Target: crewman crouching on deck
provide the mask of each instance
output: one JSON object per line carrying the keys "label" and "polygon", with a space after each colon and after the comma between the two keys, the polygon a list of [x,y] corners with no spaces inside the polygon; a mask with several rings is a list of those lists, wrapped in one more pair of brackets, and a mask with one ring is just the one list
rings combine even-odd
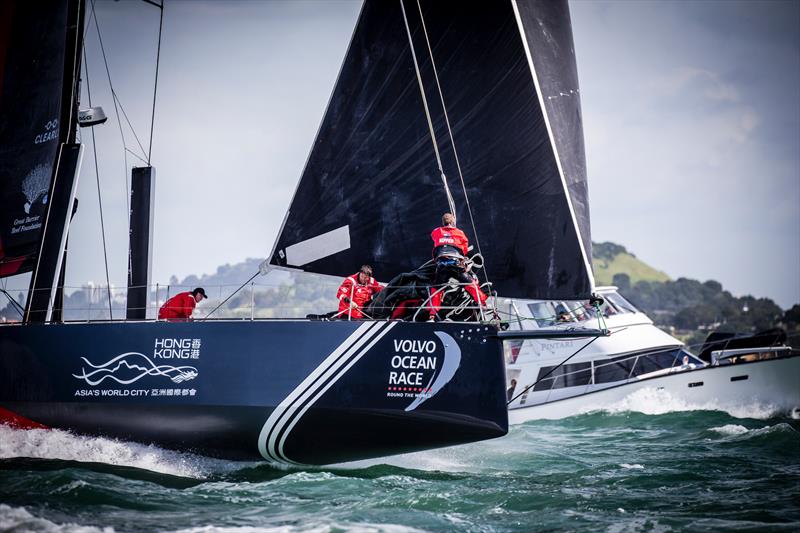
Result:
{"label": "crewman crouching on deck", "polygon": [[363,311],[364,306],[372,299],[373,295],[378,293],[383,289],[382,285],[375,280],[372,276],[372,268],[368,265],[363,265],[358,273],[348,276],[341,285],[337,293],[337,297],[340,302],[337,317],[343,319],[361,319],[365,318]]}
{"label": "crewman crouching on deck", "polygon": [[190,292],[182,292],[177,294],[165,302],[160,309],[158,315],[159,319],[178,322],[185,321],[190,321],[192,313],[197,303],[207,297],[204,289],[199,287]]}

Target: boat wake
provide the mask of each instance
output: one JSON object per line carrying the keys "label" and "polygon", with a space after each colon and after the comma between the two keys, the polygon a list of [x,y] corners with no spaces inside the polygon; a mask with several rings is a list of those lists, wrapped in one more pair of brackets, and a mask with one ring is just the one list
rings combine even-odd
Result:
{"label": "boat wake", "polygon": [[[12,507],[5,504],[0,504],[0,531],[33,531],[47,533],[112,533],[116,530],[112,527],[98,527],[74,524],[74,522],[58,523],[33,515],[25,507]],[[333,531],[347,531],[355,533],[417,533],[424,530],[398,524],[370,523],[343,521],[339,523],[320,520],[318,524],[310,524],[304,531],[322,532]],[[270,527],[234,526],[223,526],[206,525],[200,526],[176,529],[162,529],[176,533],[285,533],[296,529],[280,525]]]}
{"label": "boat wake", "polygon": [[734,404],[723,404],[715,401],[699,403],[690,402],[672,395],[668,391],[646,388],[633,392],[618,402],[603,408],[602,411],[611,414],[616,414],[626,412],[638,412],[650,415],[658,415],[675,412],[700,411],[717,411],[724,412],[735,418],[765,420],[787,415],[786,410],[778,406],[771,404],[742,402]]}
{"label": "boat wake", "polygon": [[339,475],[369,478],[390,474],[416,476],[422,475],[425,479],[439,477],[442,471],[462,471],[466,466],[451,457],[457,454],[456,449],[439,450],[438,455],[420,452],[392,457],[388,462],[386,458],[347,463],[322,467],[291,467],[283,464],[229,461],[189,453],[163,449],[156,446],[99,437],[80,436],[59,429],[18,429],[0,424],[0,462],[12,461],[34,470],[69,468],[71,463],[95,465],[89,469],[107,471],[127,478],[146,479],[167,485],[184,486],[193,485],[135,473],[133,469],[204,482],[263,482],[293,474],[334,472]]}
{"label": "boat wake", "polygon": [[23,507],[12,507],[5,504],[0,504],[0,531],[25,531],[69,533],[73,532],[88,533],[95,533],[93,532],[106,533],[113,532],[114,528],[99,528],[88,526],[83,526],[72,523],[61,524],[57,524],[46,519],[34,516]]}
{"label": "boat wake", "polygon": [[188,453],[166,450],[155,446],[121,441],[107,438],[78,436],[65,431],[54,429],[38,429],[22,430],[0,425],[0,460],[8,459],[27,458],[96,463],[141,469],[163,474],[202,480],[222,475],[240,469],[250,467],[252,463],[240,463],[209,458]]}

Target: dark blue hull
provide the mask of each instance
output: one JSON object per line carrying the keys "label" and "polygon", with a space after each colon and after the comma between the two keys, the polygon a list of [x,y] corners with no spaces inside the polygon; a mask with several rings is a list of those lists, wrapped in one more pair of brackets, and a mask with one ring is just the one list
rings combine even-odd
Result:
{"label": "dark blue hull", "polygon": [[111,323],[0,327],[0,406],[9,418],[22,417],[34,423],[90,435],[101,435],[233,459],[256,459],[313,464],[349,461],[446,446],[500,436],[506,433],[505,377],[501,342],[494,327],[447,323],[263,321],[181,323]]}

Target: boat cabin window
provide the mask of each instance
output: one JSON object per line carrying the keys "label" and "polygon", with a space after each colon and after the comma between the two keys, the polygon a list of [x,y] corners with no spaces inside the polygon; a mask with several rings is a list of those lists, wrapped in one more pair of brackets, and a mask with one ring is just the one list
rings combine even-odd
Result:
{"label": "boat cabin window", "polygon": [[700,367],[707,365],[703,360],[698,357],[685,349],[681,349],[678,356],[678,360],[674,366],[678,366],[683,364],[683,359],[687,358],[688,363],[696,365]]}
{"label": "boat cabin window", "polygon": [[629,302],[623,297],[619,294],[614,292],[610,293],[603,294],[604,298],[612,303],[616,309],[622,313],[634,313],[638,312],[636,308]]}
{"label": "boat cabin window", "polygon": [[632,377],[682,365],[682,350],[676,349],[660,352],[639,356],[633,370]]}
{"label": "boat cabin window", "polygon": [[607,317],[619,314],[621,314],[620,310],[616,308],[610,300],[606,298],[604,302],[601,306],[600,309],[604,317]]}
{"label": "boat cabin window", "polygon": [[583,322],[597,317],[596,316],[594,309],[589,306],[588,302],[574,301],[564,302],[564,306],[568,309],[571,321]]}
{"label": "boat cabin window", "polygon": [[661,370],[682,366],[686,357],[689,364],[703,366],[703,362],[684,349],[670,349],[652,353],[637,355],[630,355],[593,361],[595,378],[594,383],[598,384],[619,381]]}
{"label": "boat cabin window", "polygon": [[587,385],[591,382],[591,362],[584,362],[582,363],[567,364],[559,367],[552,366],[540,367],[537,379],[547,376],[536,384],[533,389],[535,391],[547,390],[568,387]]}
{"label": "boat cabin window", "polygon": [[556,319],[557,317],[554,303],[549,301],[545,302],[534,302],[527,305],[538,326],[543,327],[551,326],[556,323]]}
{"label": "boat cabin window", "polygon": [[[601,359],[590,362],[575,363],[559,366],[546,366],[539,369],[537,380],[541,380],[533,387],[533,391],[541,391],[569,387],[625,381],[631,378],[670,368],[683,366],[685,356],[689,363],[703,367],[703,362],[685,350],[673,348],[666,350],[644,354],[625,355],[613,358]],[[594,369],[594,380],[592,380],[592,365]]]}
{"label": "boat cabin window", "polygon": [[620,357],[598,360],[594,361],[594,375],[596,384],[606,383],[625,380],[630,377],[632,368],[635,362],[636,356],[625,355]]}

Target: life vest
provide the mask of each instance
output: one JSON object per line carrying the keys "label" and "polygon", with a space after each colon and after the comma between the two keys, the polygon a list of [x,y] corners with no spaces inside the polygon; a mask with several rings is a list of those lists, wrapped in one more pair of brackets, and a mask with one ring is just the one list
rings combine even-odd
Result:
{"label": "life vest", "polygon": [[433,257],[435,258],[449,252],[456,253],[466,257],[468,253],[469,245],[468,239],[462,230],[449,226],[437,227],[432,231],[431,236],[433,243]]}

